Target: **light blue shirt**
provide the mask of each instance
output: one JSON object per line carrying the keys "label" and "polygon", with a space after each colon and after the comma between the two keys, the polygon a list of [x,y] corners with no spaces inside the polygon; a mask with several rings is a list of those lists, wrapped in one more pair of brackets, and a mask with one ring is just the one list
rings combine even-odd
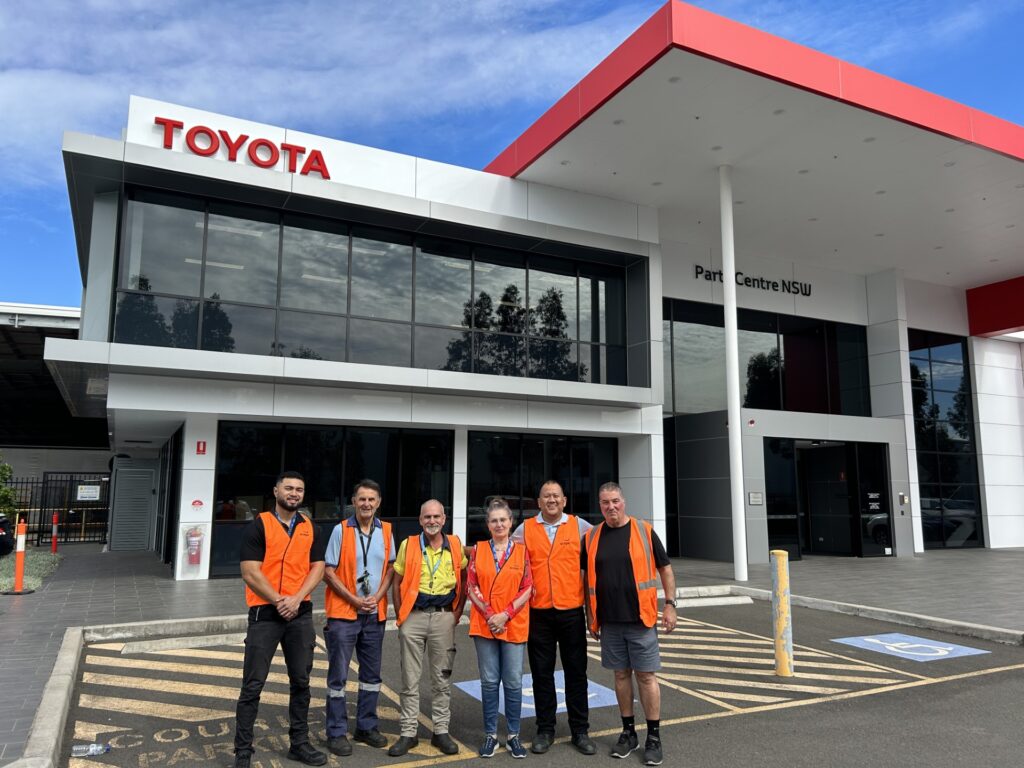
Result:
{"label": "light blue shirt", "polygon": [[[356,594],[360,594],[358,590],[358,579],[365,569],[369,574],[369,582],[370,594],[374,594],[379,589],[384,565],[384,540],[381,521],[374,517],[374,526],[367,546],[367,538],[359,528],[354,515],[343,522],[336,525],[331,534],[326,551],[325,562],[327,566],[337,568],[340,562],[342,535],[357,537],[355,543],[356,564],[354,577],[357,581],[357,589]],[[393,536],[389,544],[389,562],[394,562],[396,553]],[[367,547],[366,557],[364,563],[363,548]]]}
{"label": "light blue shirt", "polygon": [[[550,543],[553,543],[558,527],[562,525],[568,521],[569,515],[563,511],[561,518],[557,521],[553,523],[548,523],[540,512],[535,518],[540,521],[544,527]],[[516,542],[521,543],[525,543],[525,528],[526,522],[519,525],[512,534],[511,539]],[[581,518],[577,518],[579,526],[581,540],[592,527],[592,524]]]}

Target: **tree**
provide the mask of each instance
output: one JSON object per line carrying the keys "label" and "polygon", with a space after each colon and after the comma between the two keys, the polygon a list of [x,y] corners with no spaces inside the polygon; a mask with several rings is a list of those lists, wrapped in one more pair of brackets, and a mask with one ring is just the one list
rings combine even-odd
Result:
{"label": "tree", "polygon": [[748,360],[746,390],[743,407],[756,408],[777,409],[779,405],[779,380],[781,368],[781,358],[779,350],[777,346],[769,351],[755,354]]}
{"label": "tree", "polygon": [[6,515],[13,523],[17,507],[17,495],[15,489],[9,485],[13,475],[12,467],[2,459],[2,455],[0,455],[0,515]]}
{"label": "tree", "polygon": [[235,342],[232,336],[233,327],[229,316],[221,307],[219,293],[215,293],[211,296],[212,301],[207,302],[203,316],[203,349],[226,352],[234,352]]}
{"label": "tree", "polygon": [[121,295],[117,309],[116,340],[120,342],[166,347],[170,346],[171,336],[166,320],[159,308],[156,297],[149,295],[150,285],[148,278],[139,274],[137,283],[140,293],[126,293]]}

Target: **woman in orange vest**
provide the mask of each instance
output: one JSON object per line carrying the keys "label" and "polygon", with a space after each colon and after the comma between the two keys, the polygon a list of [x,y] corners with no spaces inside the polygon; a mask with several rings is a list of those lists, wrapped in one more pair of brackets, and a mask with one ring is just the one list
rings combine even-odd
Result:
{"label": "woman in orange vest", "polygon": [[525,758],[527,753],[520,741],[519,732],[522,701],[522,672],[524,652],[529,630],[529,612],[524,610],[532,593],[532,579],[526,547],[511,540],[512,514],[504,499],[493,499],[487,510],[487,524],[492,539],[477,545],[468,570],[468,596],[473,606],[470,631],[476,646],[480,676],[485,738],[479,752],[481,757],[491,758],[499,745],[497,738],[497,722],[500,684],[504,691],[505,711],[508,738],[505,746],[514,758]]}

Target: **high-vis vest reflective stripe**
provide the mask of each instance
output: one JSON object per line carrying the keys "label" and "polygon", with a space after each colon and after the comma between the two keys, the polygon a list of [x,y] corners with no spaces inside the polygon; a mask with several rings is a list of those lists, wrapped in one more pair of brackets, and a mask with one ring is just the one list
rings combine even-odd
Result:
{"label": "high-vis vest reflective stripe", "polygon": [[539,514],[524,523],[524,537],[529,556],[534,588],[530,603],[531,607],[541,609],[572,609],[582,607],[584,598],[584,584],[580,566],[581,539],[578,518],[569,514],[567,521],[557,527],[553,542],[549,541],[545,527]]}
{"label": "high-vis vest reflective stripe", "polygon": [[[488,542],[479,542],[475,549],[475,568],[479,588],[491,608],[496,612],[505,610],[519,591],[525,570],[526,558],[526,547],[515,544],[501,568],[497,569],[492,550]],[[473,606],[469,634],[476,636],[514,643],[526,643],[529,632],[529,610],[521,610],[506,623],[504,633],[496,636],[491,632],[482,613]]]}
{"label": "high-vis vest reflective stripe", "polygon": [[[657,621],[657,592],[658,578],[653,556],[652,528],[649,523],[631,517],[627,523],[631,527],[630,540],[628,549],[639,601],[639,612],[642,623],[648,627],[653,627]],[[597,611],[596,586],[596,554],[601,533],[606,524],[602,522],[587,533],[587,595],[590,611],[590,630],[596,633],[600,627]]]}
{"label": "high-vis vest reflective stripe", "polygon": [[[275,515],[269,512],[263,512],[259,516],[264,529],[266,547],[261,569],[269,582],[281,595],[290,596],[298,592],[310,571],[310,553],[313,543],[314,535],[313,524],[301,513],[290,538]],[[246,602],[249,607],[270,604],[266,600],[246,586]],[[308,594],[303,601],[310,601]]]}
{"label": "high-vis vest reflective stripe", "polygon": [[[359,537],[359,527],[349,527],[347,519],[340,524],[341,551],[338,565],[334,572],[349,591],[358,596],[356,573],[357,562],[356,549],[356,541]],[[345,619],[353,620],[357,616],[355,607],[333,590],[328,583],[325,593],[325,611],[328,618]],[[384,551],[384,563],[379,576],[382,581],[389,562],[391,535],[391,524],[381,520],[381,527],[379,531],[383,533]],[[387,612],[387,598],[386,594],[378,603],[378,621],[385,621]],[[378,531],[374,531],[372,535],[377,536]]]}
{"label": "high-vis vest reflective stripe", "polygon": [[[400,626],[411,612],[419,592],[419,587],[423,556],[420,546],[420,534],[408,537],[405,550],[404,574],[401,582],[400,593],[401,600],[396,614],[396,624]],[[460,539],[454,535],[445,535],[449,546],[456,580],[455,593],[453,607],[459,603],[462,589],[461,566],[463,551]]]}

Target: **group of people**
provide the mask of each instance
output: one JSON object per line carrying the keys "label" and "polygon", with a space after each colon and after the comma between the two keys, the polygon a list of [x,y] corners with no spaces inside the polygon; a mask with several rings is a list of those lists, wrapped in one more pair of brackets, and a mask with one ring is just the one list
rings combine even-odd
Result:
{"label": "group of people", "polygon": [[[602,666],[612,670],[623,729],[610,754],[623,759],[639,748],[634,712],[634,679],[647,726],[643,757],[646,765],[661,765],[658,627],[658,585],[666,595],[660,628],[670,633],[676,625],[674,576],[663,545],[649,523],[626,515],[626,501],[620,485],[609,481],[598,490],[603,523],[595,526],[565,511],[567,500],[559,483],[548,480],[539,491],[540,513],[513,529],[513,513],[504,499],[492,499],[486,511],[490,539],[465,549],[457,536],[446,534],[444,505],[432,498],[420,506],[420,533],[404,539],[396,549],[391,524],[378,518],[382,489],[372,480],[361,480],[352,491],[353,515],[336,526],[326,541],[301,508],[306,484],[299,472],[284,472],[274,485],[274,510],[259,514],[246,529],[241,548],[241,568],[249,608],[242,685],[236,711],[235,768],[249,768],[253,753],[253,731],[261,692],[278,645],[283,651],[289,679],[290,759],[309,765],[325,765],[328,756],[310,744],[308,716],[315,636],[310,595],[321,581],[326,582],[324,636],[327,655],[326,749],[341,757],[352,755],[352,740],[377,748],[389,747],[377,716],[384,634],[390,592],[398,629],[401,665],[400,736],[386,751],[395,758],[418,746],[419,692],[425,656],[431,687],[431,745],[448,756],[460,750],[449,734],[451,678],[456,650],[454,634],[468,599],[472,607],[469,632],[477,651],[485,733],[478,755],[491,758],[501,745],[498,738],[499,689],[503,692],[507,751],[516,759],[528,755],[520,739],[524,652],[529,658],[536,712],[536,730],[530,751],[545,754],[554,742],[556,719],[555,661],[561,657],[571,743],[581,754],[594,755],[598,748],[589,735],[586,631],[600,641]],[[344,693],[353,652],[359,665],[355,728],[350,728]]]}

